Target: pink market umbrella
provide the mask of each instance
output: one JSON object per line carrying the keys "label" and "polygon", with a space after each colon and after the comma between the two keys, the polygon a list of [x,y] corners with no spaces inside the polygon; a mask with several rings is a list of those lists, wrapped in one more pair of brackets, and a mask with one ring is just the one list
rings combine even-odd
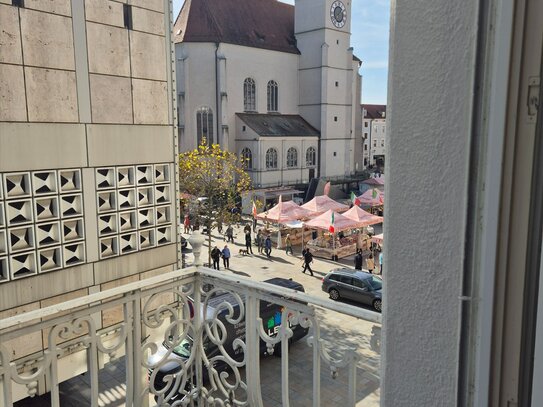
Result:
{"label": "pink market umbrella", "polygon": [[313,216],[324,213],[329,210],[332,210],[336,212],[343,212],[349,209],[349,206],[335,201],[326,195],[323,195],[315,197],[311,200],[300,207],[312,212]]}
{"label": "pink market umbrella", "polygon": [[383,222],[383,217],[374,215],[364,210],[357,206],[353,206],[352,208],[342,214],[344,216],[353,220],[360,223],[361,225],[360,227],[381,223]]}
{"label": "pink market umbrella", "polygon": [[370,178],[362,182],[364,184],[374,186],[384,186],[384,177],[382,176],[380,177]]}
{"label": "pink market umbrella", "polygon": [[308,217],[312,214],[309,210],[304,209],[293,201],[287,201],[283,202],[280,202],[269,210],[256,215],[256,218],[262,220],[270,222],[279,223],[285,223],[290,221],[303,219]]}
{"label": "pink market umbrella", "polygon": [[358,199],[362,205],[371,206],[379,206],[384,204],[384,192],[379,190],[375,188],[372,188],[363,193]]}
{"label": "pink market umbrella", "polygon": [[335,232],[362,227],[359,222],[340,214],[335,212],[331,210],[329,210],[324,213],[304,223],[304,226],[311,228],[329,230],[332,222],[332,214],[334,214],[333,224]]}
{"label": "pink market umbrella", "polygon": [[372,237],[372,242],[376,243],[380,245],[383,245],[383,234],[379,234]]}

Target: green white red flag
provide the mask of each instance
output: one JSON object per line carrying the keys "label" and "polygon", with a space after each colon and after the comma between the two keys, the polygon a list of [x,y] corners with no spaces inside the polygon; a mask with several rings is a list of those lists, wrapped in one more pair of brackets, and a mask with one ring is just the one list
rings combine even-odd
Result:
{"label": "green white red flag", "polygon": [[355,194],[354,192],[351,192],[350,198],[353,205],[357,206],[361,203],[359,199]]}
{"label": "green white red flag", "polygon": [[335,214],[333,211],[331,215],[331,220],[329,228],[329,232],[331,233],[335,233],[334,220]]}
{"label": "green white red flag", "polygon": [[374,188],[372,192],[372,197],[373,199],[377,198],[378,194],[378,193],[377,189]]}

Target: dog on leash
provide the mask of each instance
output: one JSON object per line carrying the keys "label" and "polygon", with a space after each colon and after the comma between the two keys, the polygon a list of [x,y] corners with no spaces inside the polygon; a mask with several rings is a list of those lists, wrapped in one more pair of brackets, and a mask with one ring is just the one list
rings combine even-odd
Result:
{"label": "dog on leash", "polygon": [[242,255],[247,255],[249,254],[247,250],[245,249],[240,248],[239,250],[239,254]]}

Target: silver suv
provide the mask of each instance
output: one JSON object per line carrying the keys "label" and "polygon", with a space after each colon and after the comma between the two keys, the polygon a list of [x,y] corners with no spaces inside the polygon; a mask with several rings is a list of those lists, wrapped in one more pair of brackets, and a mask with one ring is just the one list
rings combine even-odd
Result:
{"label": "silver suv", "polygon": [[339,268],[333,270],[324,277],[322,281],[322,290],[329,293],[331,299],[336,300],[342,298],[355,301],[372,306],[376,311],[381,312],[382,302],[382,279],[378,276],[362,271],[345,268]]}

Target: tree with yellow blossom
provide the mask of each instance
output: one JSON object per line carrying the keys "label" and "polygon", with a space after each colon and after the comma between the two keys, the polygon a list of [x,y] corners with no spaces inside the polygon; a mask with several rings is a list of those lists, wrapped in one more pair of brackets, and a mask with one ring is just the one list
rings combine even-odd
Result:
{"label": "tree with yellow blossom", "polygon": [[198,197],[207,198],[199,201],[195,208],[197,213],[193,214],[199,218],[199,223],[207,229],[208,245],[208,260],[211,264],[210,254],[211,250],[211,232],[213,228],[220,228],[224,225],[235,222],[238,215],[234,209],[242,194],[251,189],[251,180],[245,169],[247,164],[234,153],[222,150],[218,144],[208,144],[204,139],[202,143],[194,150],[179,154],[179,175],[180,191]]}

